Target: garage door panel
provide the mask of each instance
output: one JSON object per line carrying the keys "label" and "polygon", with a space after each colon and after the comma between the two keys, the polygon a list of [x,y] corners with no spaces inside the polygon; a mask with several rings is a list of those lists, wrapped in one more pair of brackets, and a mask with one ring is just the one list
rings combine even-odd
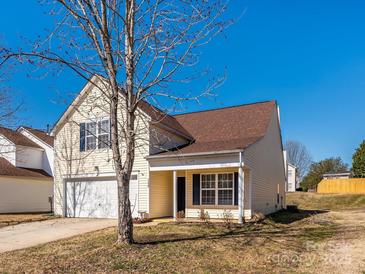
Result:
{"label": "garage door panel", "polygon": [[[118,214],[118,204],[117,185],[116,181],[82,181],[78,182],[67,182],[67,216],[72,217],[106,218],[117,218]],[[132,214],[133,218],[138,216],[138,181],[131,181],[130,188],[130,197]]]}

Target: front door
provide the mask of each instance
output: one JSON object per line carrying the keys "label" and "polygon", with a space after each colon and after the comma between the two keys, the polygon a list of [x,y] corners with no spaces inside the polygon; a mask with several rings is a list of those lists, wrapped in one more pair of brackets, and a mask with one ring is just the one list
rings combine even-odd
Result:
{"label": "front door", "polygon": [[185,211],[185,177],[178,177],[177,180],[177,211]]}

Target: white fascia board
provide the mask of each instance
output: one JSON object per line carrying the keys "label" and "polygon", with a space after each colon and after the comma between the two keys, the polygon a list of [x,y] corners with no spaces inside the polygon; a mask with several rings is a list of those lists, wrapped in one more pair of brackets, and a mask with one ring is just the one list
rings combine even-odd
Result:
{"label": "white fascia board", "polygon": [[150,171],[163,171],[182,170],[202,169],[225,168],[226,167],[237,167],[237,169],[240,165],[240,163],[238,161],[237,163],[233,163],[215,164],[211,164],[191,165],[187,165],[171,166],[167,166],[151,167],[150,165]]}
{"label": "white fascia board", "polygon": [[184,153],[179,154],[163,155],[155,155],[147,156],[146,158],[147,160],[152,159],[171,158],[175,157],[176,158],[186,157],[191,156],[203,156],[207,155],[207,156],[211,155],[222,154],[228,154],[242,152],[242,150],[227,150],[225,151],[220,151],[204,152],[192,153],[188,153],[182,154]]}
{"label": "white fascia board", "polygon": [[1,134],[0,135],[2,137],[10,143],[15,146],[16,146],[14,142],[7,138],[5,135]]}
{"label": "white fascia board", "polygon": [[[22,131],[25,131],[31,135],[36,139],[38,140],[45,145],[52,149],[53,149],[53,147],[46,143],[46,142],[39,138],[35,135],[33,134],[28,130],[22,127],[20,127],[17,131],[21,133],[22,135]],[[24,137],[28,138],[27,136]]]}

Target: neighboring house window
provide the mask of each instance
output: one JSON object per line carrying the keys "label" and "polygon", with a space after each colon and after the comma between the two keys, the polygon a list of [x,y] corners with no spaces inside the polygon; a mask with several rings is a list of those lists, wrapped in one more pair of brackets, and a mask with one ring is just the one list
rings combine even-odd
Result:
{"label": "neighboring house window", "polygon": [[233,205],[233,198],[234,178],[233,173],[221,173],[217,174],[201,174],[201,205]]}
{"label": "neighboring house window", "polygon": [[80,126],[80,151],[90,150],[105,148],[110,147],[110,119],[105,119],[97,122],[81,123]]}
{"label": "neighboring house window", "polygon": [[202,174],[201,179],[201,190],[202,204],[205,205],[214,205],[215,203],[215,191],[216,193],[215,186],[215,182],[216,184],[215,174]]}
{"label": "neighboring house window", "polygon": [[288,177],[291,177],[292,175],[292,170],[288,170]]}

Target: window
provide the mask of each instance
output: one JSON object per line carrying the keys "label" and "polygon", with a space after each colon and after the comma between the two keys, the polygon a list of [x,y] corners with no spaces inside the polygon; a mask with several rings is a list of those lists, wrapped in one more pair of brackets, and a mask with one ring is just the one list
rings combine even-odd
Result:
{"label": "window", "polygon": [[233,198],[234,178],[233,173],[221,173],[217,174],[201,174],[201,205],[233,205]]}
{"label": "window", "polygon": [[215,186],[216,185],[215,178],[215,174],[202,174],[201,179],[201,186],[202,196],[201,194],[202,204],[205,205],[214,205],[215,203],[215,191],[216,193]]}
{"label": "window", "polygon": [[288,170],[288,177],[291,177],[292,175],[292,170]]}
{"label": "window", "polygon": [[232,172],[227,174],[218,174],[218,205],[232,205],[233,203],[233,176]]}
{"label": "window", "polygon": [[92,123],[86,123],[86,135],[85,133],[86,139],[86,150],[91,150],[96,148],[96,123],[94,122],[90,122]]}
{"label": "window", "polygon": [[110,147],[110,119],[105,119],[97,122],[81,123],[80,126],[80,151],[99,149]]}
{"label": "window", "polygon": [[110,123],[109,119],[107,120],[103,120],[98,122],[98,148],[105,148],[110,147]]}

